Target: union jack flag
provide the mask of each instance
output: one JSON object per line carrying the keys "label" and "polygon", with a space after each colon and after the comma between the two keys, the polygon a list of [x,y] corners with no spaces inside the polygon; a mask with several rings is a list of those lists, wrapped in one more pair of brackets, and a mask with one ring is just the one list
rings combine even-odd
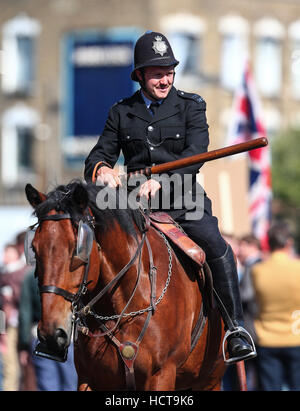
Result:
{"label": "union jack flag", "polygon": [[[267,250],[268,248],[267,232],[269,228],[271,219],[271,202],[272,198],[271,175],[271,159],[269,145],[262,148],[248,151],[249,165],[249,213],[252,226],[252,232],[261,242],[262,249]],[[242,82],[236,93],[234,100],[232,121],[229,128],[228,143],[230,145],[248,141],[260,137],[266,137],[266,131],[263,124],[261,116],[261,105],[255,87],[249,65],[247,62],[243,75]]]}

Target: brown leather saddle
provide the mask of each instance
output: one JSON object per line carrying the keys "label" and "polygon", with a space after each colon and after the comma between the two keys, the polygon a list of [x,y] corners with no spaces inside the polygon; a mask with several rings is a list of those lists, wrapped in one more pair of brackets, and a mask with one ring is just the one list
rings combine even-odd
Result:
{"label": "brown leather saddle", "polygon": [[206,260],[206,256],[204,250],[191,239],[187,235],[181,227],[174,221],[170,215],[164,212],[153,212],[148,215],[151,225],[156,229],[160,231],[191,260],[196,264],[198,276],[197,280],[199,284],[200,290],[204,292],[210,307],[213,307],[213,284],[212,275]]}

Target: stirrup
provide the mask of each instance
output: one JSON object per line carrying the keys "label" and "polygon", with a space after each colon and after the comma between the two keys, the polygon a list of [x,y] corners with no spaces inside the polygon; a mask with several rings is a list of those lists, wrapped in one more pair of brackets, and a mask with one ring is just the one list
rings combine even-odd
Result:
{"label": "stirrup", "polygon": [[[257,354],[254,342],[251,336],[243,327],[239,326],[238,326],[231,330],[227,330],[224,337],[222,346],[223,354],[224,361],[226,365],[229,365],[240,361],[247,360],[253,358],[257,356]],[[226,357],[225,350],[225,343],[230,336],[234,336],[235,334],[237,338],[241,336],[245,337],[250,344],[252,348],[252,352],[246,355],[227,359]]]}

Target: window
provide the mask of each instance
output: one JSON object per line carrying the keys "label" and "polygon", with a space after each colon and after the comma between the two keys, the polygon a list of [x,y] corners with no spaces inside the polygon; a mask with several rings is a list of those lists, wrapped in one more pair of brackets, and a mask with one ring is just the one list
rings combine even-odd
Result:
{"label": "window", "polygon": [[85,158],[97,141],[105,123],[109,109],[115,102],[133,93],[137,86],[130,78],[133,60],[134,44],[141,34],[140,29],[133,27],[113,27],[106,30],[94,31],[86,30],[67,33],[64,37],[62,60],[63,58],[64,73],[63,82],[64,86],[63,93],[63,104],[65,108],[62,120],[63,135],[62,146],[66,166],[75,169],[81,169]]}
{"label": "window", "polygon": [[165,33],[172,47],[175,57],[180,63],[176,68],[176,78],[183,79],[187,77],[198,77],[201,75],[202,61],[202,39],[205,28],[205,22],[199,17],[184,13],[180,13],[173,15],[164,17],[161,21],[162,32]]}
{"label": "window", "polygon": [[17,161],[18,167],[21,172],[30,172],[33,168],[33,145],[34,133],[32,127],[24,126],[16,126],[17,142]]}
{"label": "window", "polygon": [[291,57],[290,75],[291,79],[291,93],[294,98],[300,100],[300,19],[290,25],[289,30]]}
{"label": "window", "polygon": [[35,128],[39,122],[39,118],[36,111],[22,104],[19,104],[5,111],[2,117],[2,148],[1,152],[2,156],[1,161],[3,185],[10,187],[18,185],[34,175],[34,160],[33,155]]}
{"label": "window", "polygon": [[284,28],[279,22],[273,19],[265,18],[256,23],[254,27],[254,33],[256,37],[256,46],[254,66],[255,67],[254,71],[258,89],[265,97],[275,97],[279,95],[281,90],[282,76],[282,46],[281,41],[284,35]]}
{"label": "window", "polygon": [[40,31],[40,24],[35,20],[30,18],[24,14],[21,14],[4,24],[2,32],[3,39],[2,44],[3,51],[2,56],[2,70],[3,74],[2,79],[2,90],[8,94],[18,94],[27,95],[32,93],[34,89],[35,74],[36,37]]}
{"label": "window", "polygon": [[199,39],[194,35],[190,33],[178,32],[170,34],[169,39],[171,45],[175,56],[179,60],[180,64],[176,69],[176,73],[178,76],[185,75],[196,75],[200,70],[200,47],[198,48],[199,43]]}
{"label": "window", "polygon": [[221,85],[228,90],[233,91],[240,85],[242,78],[242,74],[245,67],[245,63],[248,56],[248,38],[249,26],[247,21],[242,17],[235,15],[228,15],[221,18],[219,22],[219,30],[222,36],[221,62],[220,67],[220,77]]}
{"label": "window", "polygon": [[17,50],[19,57],[21,63],[18,72],[18,80],[17,82],[19,90],[24,93],[29,93],[33,88],[33,84],[35,76],[35,69],[34,60],[35,50],[34,52],[35,45],[32,37],[19,36],[18,35],[16,39],[17,43]]}

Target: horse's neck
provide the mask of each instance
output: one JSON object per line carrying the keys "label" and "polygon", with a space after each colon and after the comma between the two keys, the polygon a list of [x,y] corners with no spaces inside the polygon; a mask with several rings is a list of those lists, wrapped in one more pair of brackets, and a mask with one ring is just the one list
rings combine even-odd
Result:
{"label": "horse's neck", "polygon": [[[99,243],[100,243],[102,253],[106,263],[111,269],[113,271],[116,272],[126,265],[134,253],[137,248],[139,240],[137,240],[123,231],[121,227],[116,223],[115,226],[109,231],[101,235]],[[107,276],[113,275],[113,272],[110,272]]]}
{"label": "horse's neck", "polygon": [[100,289],[102,289],[111,283],[112,285],[104,297],[102,305],[115,312],[120,312],[126,303],[136,280],[136,271],[132,266],[136,266],[138,259],[136,259],[130,268],[121,275],[119,280],[114,283],[113,282],[131,260],[135,254],[138,246],[137,240],[127,234],[118,226],[104,235],[101,236],[101,260],[99,282]]}

